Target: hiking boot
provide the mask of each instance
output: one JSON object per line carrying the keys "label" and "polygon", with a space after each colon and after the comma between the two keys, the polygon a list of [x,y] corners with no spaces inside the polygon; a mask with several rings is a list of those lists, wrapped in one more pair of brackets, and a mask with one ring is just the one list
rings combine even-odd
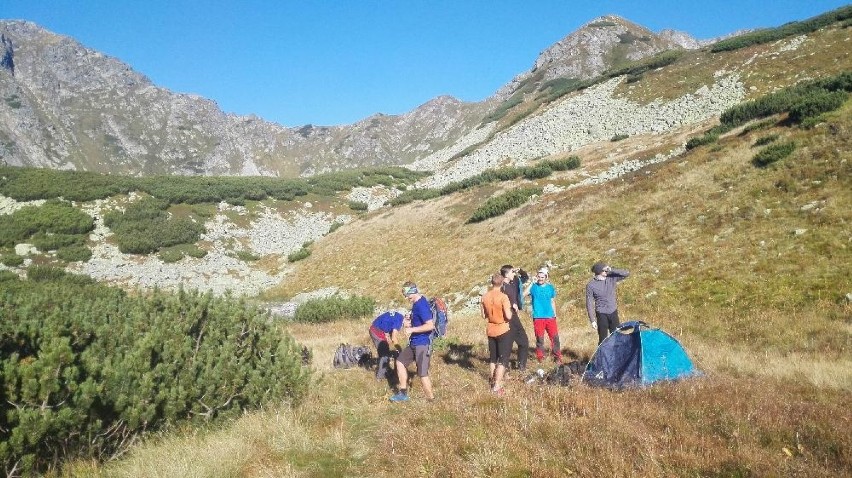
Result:
{"label": "hiking boot", "polygon": [[390,402],[396,402],[407,401],[409,398],[407,394],[408,393],[405,393],[399,392],[389,398]]}

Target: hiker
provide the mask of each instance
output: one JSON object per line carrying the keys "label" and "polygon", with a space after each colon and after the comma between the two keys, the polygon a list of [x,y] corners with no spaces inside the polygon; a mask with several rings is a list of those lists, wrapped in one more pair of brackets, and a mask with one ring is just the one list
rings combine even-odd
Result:
{"label": "hiker", "polygon": [[528,336],[519,316],[519,312],[523,307],[523,286],[530,278],[523,269],[517,269],[508,264],[501,267],[500,272],[503,278],[503,282],[501,290],[508,296],[512,310],[512,316],[509,323],[511,340],[513,341],[509,345],[509,354],[514,343],[517,345],[517,367],[521,375],[525,374],[527,364],[529,344]]}
{"label": "hiker", "polygon": [[556,310],[555,301],[556,291],[554,287],[549,281],[549,270],[544,266],[536,273],[536,280],[525,287],[524,295],[529,295],[531,299],[531,311],[536,339],[536,357],[540,363],[544,358],[544,337],[546,332],[551,342],[551,351],[554,361],[561,364],[562,356],[556,318]]}
{"label": "hiker", "polygon": [[376,379],[381,380],[387,377],[387,373],[391,356],[391,346],[398,353],[401,349],[399,342],[399,334],[402,328],[404,317],[401,313],[394,311],[390,311],[382,314],[375,318],[369,329],[369,334],[377,350],[378,358],[378,364],[376,374]]}
{"label": "hiker", "polygon": [[501,289],[504,283],[504,277],[500,274],[493,274],[491,278],[491,289],[481,297],[481,310],[483,318],[487,321],[486,331],[489,353],[490,383],[491,391],[500,396],[504,395],[503,380],[505,371],[508,366],[512,342],[512,337],[510,333],[510,321],[512,317],[512,309],[509,298]]}
{"label": "hiker", "polygon": [[616,293],[616,284],[629,276],[629,271],[622,269],[614,269],[602,262],[597,262],[590,268],[595,277],[586,285],[586,307],[591,327],[597,330],[599,338],[599,344],[620,325],[617,308]]}
{"label": "hiker", "polygon": [[411,312],[405,316],[403,323],[403,332],[410,337],[408,347],[403,348],[396,360],[396,368],[398,380],[398,392],[389,398],[392,402],[408,401],[408,372],[407,368],[413,361],[416,365],[417,373],[421,380],[426,397],[431,402],[434,398],[429,370],[431,355],[431,333],[435,326],[428,298],[419,293],[416,283],[408,281],[403,286],[403,294],[412,305]]}

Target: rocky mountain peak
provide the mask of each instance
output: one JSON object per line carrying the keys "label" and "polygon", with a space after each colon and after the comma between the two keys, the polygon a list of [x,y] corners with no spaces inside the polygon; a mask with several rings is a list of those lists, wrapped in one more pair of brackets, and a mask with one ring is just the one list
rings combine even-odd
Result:
{"label": "rocky mountain peak", "polygon": [[0,69],[4,69],[10,72],[14,77],[14,52],[11,39],[6,38],[5,34],[0,34]]}
{"label": "rocky mountain peak", "polygon": [[699,43],[686,33],[676,32],[664,34],[656,34],[646,28],[615,15],[604,15],[590,21],[540,53],[531,70],[521,74],[497,93],[496,97],[504,99],[513,93],[527,80],[545,82],[558,78],[590,79],[599,75],[608,69],[633,61],[639,60],[670,49],[697,48]]}

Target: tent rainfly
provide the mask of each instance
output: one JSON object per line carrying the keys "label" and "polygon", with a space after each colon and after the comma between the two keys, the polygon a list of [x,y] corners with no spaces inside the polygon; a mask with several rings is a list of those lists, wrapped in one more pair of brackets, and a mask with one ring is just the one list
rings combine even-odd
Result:
{"label": "tent rainfly", "polygon": [[582,379],[592,385],[612,388],[639,387],[649,385],[659,381],[679,379],[699,374],[679,342],[668,334],[641,321],[631,321],[621,325],[602,342],[587,366]]}

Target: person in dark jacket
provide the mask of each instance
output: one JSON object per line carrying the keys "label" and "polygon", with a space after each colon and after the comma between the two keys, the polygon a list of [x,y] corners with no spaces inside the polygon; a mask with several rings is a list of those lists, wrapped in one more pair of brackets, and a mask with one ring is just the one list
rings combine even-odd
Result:
{"label": "person in dark jacket", "polygon": [[599,344],[620,325],[617,308],[616,291],[616,284],[629,276],[629,271],[622,269],[615,269],[602,262],[597,262],[590,268],[595,277],[586,285],[586,305],[591,327],[597,330],[599,338]]}
{"label": "person in dark jacket", "polygon": [[529,338],[519,316],[519,311],[523,309],[523,284],[528,281],[529,277],[525,271],[514,268],[511,264],[501,266],[500,273],[503,278],[503,283],[502,290],[509,298],[512,310],[512,316],[509,322],[511,339],[513,343],[517,345],[517,366],[522,376],[526,370],[529,348]]}

